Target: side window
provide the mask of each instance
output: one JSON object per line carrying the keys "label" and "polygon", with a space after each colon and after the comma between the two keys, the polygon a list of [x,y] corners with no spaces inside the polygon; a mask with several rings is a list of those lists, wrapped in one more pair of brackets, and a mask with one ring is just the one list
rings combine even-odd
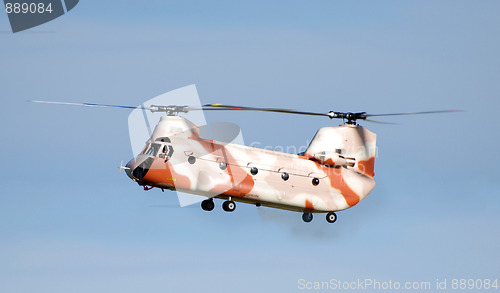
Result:
{"label": "side window", "polygon": [[159,157],[164,158],[167,160],[171,157],[174,151],[172,146],[169,144],[165,144],[167,145],[163,145],[161,152],[159,155]]}
{"label": "side window", "polygon": [[155,156],[157,156],[160,149],[160,144],[154,143],[153,144],[152,142],[151,147],[149,150],[148,155]]}
{"label": "side window", "polygon": [[142,151],[141,154],[146,154],[150,147],[150,144],[146,144],[146,145]]}
{"label": "side window", "polygon": [[156,143],[152,143],[152,144],[147,145],[143,152],[141,153],[152,156],[157,156],[160,149],[161,145]]}

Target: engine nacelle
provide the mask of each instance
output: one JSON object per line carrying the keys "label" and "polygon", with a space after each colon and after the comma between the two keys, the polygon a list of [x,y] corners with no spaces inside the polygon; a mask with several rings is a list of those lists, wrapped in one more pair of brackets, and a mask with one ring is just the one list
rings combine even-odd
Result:
{"label": "engine nacelle", "polygon": [[336,127],[324,127],[319,129],[311,142],[304,155],[313,160],[321,162],[321,164],[338,167],[343,166],[356,172],[374,178],[374,164],[376,152],[376,135],[370,131],[358,125],[343,125]]}

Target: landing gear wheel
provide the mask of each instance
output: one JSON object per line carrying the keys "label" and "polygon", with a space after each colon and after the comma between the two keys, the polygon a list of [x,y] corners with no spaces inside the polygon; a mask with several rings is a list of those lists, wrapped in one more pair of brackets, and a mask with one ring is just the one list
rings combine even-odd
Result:
{"label": "landing gear wheel", "polygon": [[208,200],[203,200],[201,203],[201,208],[206,211],[212,211],[214,209],[215,205],[213,201],[213,199],[206,199]]}
{"label": "landing gear wheel", "polygon": [[306,222],[311,222],[313,218],[313,214],[309,212],[304,212],[302,216],[303,221]]}
{"label": "landing gear wheel", "polygon": [[337,215],[333,212],[329,212],[328,214],[327,212],[326,218],[327,222],[332,223],[334,223],[337,219]]}
{"label": "landing gear wheel", "polygon": [[233,201],[228,201],[230,200],[226,201],[225,201],[222,206],[224,211],[229,212],[231,212],[235,210],[236,206],[235,202]]}

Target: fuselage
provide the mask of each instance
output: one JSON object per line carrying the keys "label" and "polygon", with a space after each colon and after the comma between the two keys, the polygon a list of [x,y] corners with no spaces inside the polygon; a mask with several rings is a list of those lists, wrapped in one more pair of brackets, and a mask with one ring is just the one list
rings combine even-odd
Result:
{"label": "fuselage", "polygon": [[198,127],[182,117],[172,116],[164,116],[160,121],[141,154],[127,164],[129,177],[141,185],[181,191],[211,197],[228,198],[237,201],[296,211],[323,212],[342,210],[353,206],[368,195],[375,185],[373,178],[375,147],[375,134],[359,126],[349,125],[321,128],[303,155],[290,154],[241,145],[220,142],[200,137]]}

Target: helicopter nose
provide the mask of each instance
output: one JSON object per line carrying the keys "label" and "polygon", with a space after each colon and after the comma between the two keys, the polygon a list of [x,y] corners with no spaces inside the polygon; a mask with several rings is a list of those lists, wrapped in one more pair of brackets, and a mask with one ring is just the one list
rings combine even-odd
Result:
{"label": "helicopter nose", "polygon": [[129,177],[130,178],[135,181],[140,181],[145,177],[149,170],[154,160],[154,159],[148,156],[139,155],[139,156],[134,159],[133,159],[127,163],[126,167],[129,168],[125,171]]}
{"label": "helicopter nose", "polygon": [[130,160],[125,166],[126,168],[133,169],[136,167],[135,164],[135,160],[134,158]]}
{"label": "helicopter nose", "polygon": [[137,167],[135,159],[131,159],[125,166],[126,167],[125,170],[126,173],[129,178],[135,181],[138,178],[135,178],[132,174],[133,170]]}

